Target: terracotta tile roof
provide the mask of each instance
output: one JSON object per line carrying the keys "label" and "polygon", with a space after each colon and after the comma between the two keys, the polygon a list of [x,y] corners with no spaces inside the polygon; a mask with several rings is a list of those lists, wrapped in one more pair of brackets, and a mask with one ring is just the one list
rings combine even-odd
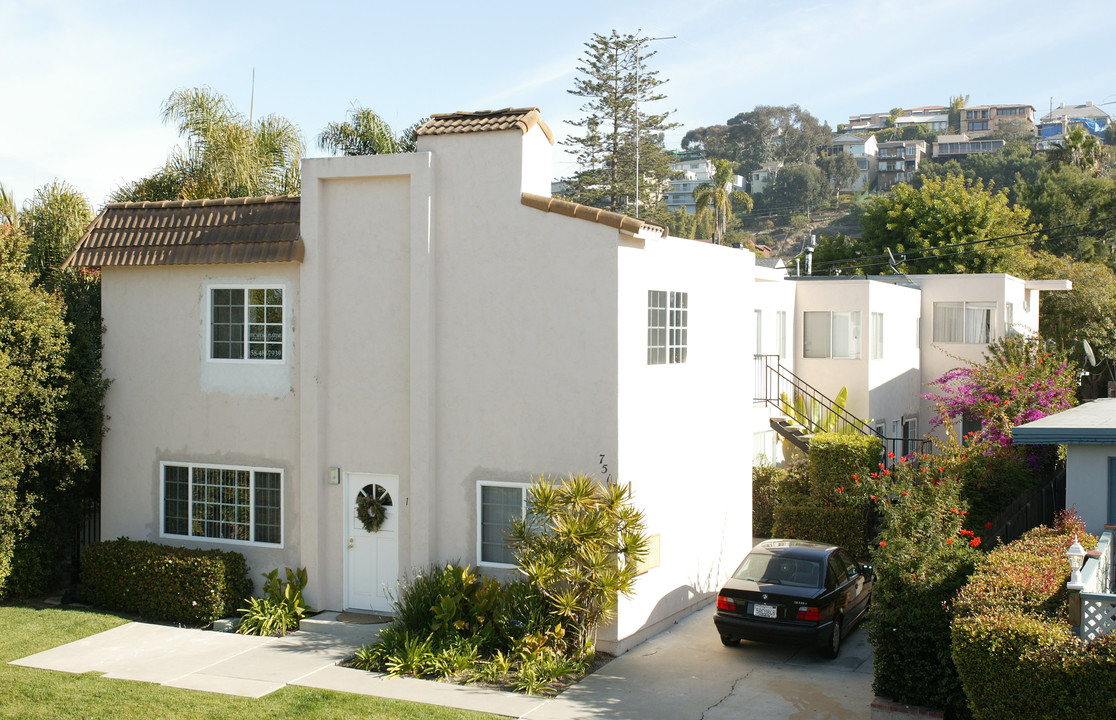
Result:
{"label": "terracotta tile roof", "polygon": [[418,136],[500,131],[517,129],[526,134],[534,125],[539,125],[549,141],[553,146],[554,140],[551,130],[541,118],[538,108],[507,108],[500,110],[435,114],[417,130]]}
{"label": "terracotta tile roof", "polygon": [[522,204],[536,209],[607,225],[632,234],[638,233],[645,228],[665,236],[667,232],[666,228],[660,225],[617,213],[572,202],[523,192],[521,199]]}
{"label": "terracotta tile roof", "polygon": [[296,196],[269,196],[265,197],[152,202],[115,203],[108,205],[88,228],[64,265],[84,267],[280,262],[302,261],[305,248],[300,237],[300,198]]}

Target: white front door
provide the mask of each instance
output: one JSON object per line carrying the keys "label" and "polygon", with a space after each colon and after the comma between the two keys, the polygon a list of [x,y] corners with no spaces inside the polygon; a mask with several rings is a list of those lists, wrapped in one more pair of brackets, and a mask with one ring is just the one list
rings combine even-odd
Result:
{"label": "white front door", "polygon": [[[389,593],[395,590],[398,581],[399,527],[399,480],[397,476],[359,473],[346,473],[345,478],[345,610],[386,612],[391,609]],[[382,508],[382,521],[376,529],[376,521]]]}

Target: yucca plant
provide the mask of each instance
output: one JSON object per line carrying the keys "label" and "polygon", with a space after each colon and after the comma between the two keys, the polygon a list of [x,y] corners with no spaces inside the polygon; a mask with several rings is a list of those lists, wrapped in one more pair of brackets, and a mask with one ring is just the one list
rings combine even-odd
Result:
{"label": "yucca plant", "polygon": [[591,656],[597,627],[614,616],[618,595],[630,596],[634,588],[638,565],[646,554],[648,545],[643,513],[632,504],[630,485],[599,481],[589,475],[577,474],[558,483],[546,477],[536,478],[529,493],[527,518],[514,523],[511,535],[513,549],[519,569],[544,595],[565,627],[565,641],[574,659]]}

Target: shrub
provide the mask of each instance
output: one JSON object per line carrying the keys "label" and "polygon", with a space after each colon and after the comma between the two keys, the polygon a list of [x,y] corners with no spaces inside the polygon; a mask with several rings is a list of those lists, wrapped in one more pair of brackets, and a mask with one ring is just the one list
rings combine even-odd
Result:
{"label": "shrub", "polygon": [[303,603],[302,591],[307,584],[307,574],[305,568],[295,571],[286,567],[286,582],[280,579],[277,568],[262,574],[266,580],[264,587],[265,596],[261,598],[247,597],[249,607],[237,609],[242,615],[241,622],[237,629],[237,633],[267,636],[284,636],[288,630],[297,630],[301,619],[305,616],[307,609]]}
{"label": "shrub", "polygon": [[587,475],[572,476],[558,484],[547,478],[536,479],[529,493],[527,518],[513,523],[512,546],[520,571],[548,599],[570,636],[567,640],[575,658],[592,655],[596,629],[599,624],[611,618],[619,595],[630,596],[634,588],[638,564],[648,551],[643,515],[631,502],[631,486],[623,486],[611,481],[602,484]]}
{"label": "shrub", "polygon": [[834,497],[835,488],[847,485],[852,475],[866,473],[877,466],[881,458],[882,444],[878,437],[863,434],[819,433],[810,440],[809,457],[811,477],[811,490],[814,497],[824,501]]}
{"label": "shrub", "polygon": [[867,505],[829,506],[780,504],[774,510],[773,537],[801,539],[838,545],[846,549],[859,561],[866,561],[868,557],[868,544],[866,514]]}
{"label": "shrub", "polygon": [[121,538],[116,540],[93,543],[84,550],[82,558],[82,580],[88,597],[93,603],[111,609],[135,613],[150,619],[193,625],[203,625],[231,614],[242,599],[252,593],[252,582],[247,576],[247,565],[244,556],[235,552],[189,549]]}
{"label": "shrub", "polygon": [[952,624],[952,655],[975,717],[996,720],[1062,717],[1071,712],[1075,717],[1106,717],[1112,713],[1116,691],[1116,638],[1109,636],[1088,644],[1073,635],[1068,622],[1065,585],[1069,570],[1063,554],[1076,536],[1085,548],[1095,547],[1096,538],[1085,533],[1080,519],[1065,513],[1054,528],[1035,528],[1013,543],[995,549],[955,601],[956,617]]}
{"label": "shrub", "polygon": [[752,472],[753,524],[753,535],[757,537],[772,537],[773,514],[777,501],[780,481],[785,477],[787,471],[767,464],[753,467]]}

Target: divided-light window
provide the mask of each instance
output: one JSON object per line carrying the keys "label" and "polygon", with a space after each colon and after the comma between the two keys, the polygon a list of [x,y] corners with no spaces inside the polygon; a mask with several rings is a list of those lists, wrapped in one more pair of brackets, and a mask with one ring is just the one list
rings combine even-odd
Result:
{"label": "divided-light window", "polygon": [[282,545],[282,471],[277,469],[173,463],[163,463],[162,468],[163,509],[162,530],[163,536],[179,536],[235,542]]}
{"label": "divided-light window", "polygon": [[688,347],[688,292],[648,290],[648,340],[647,361],[649,365],[686,362]]}
{"label": "divided-light window", "polygon": [[283,357],[284,300],[282,287],[215,287],[210,290],[210,358],[218,360],[242,360],[281,361]]}
{"label": "divided-light window", "polygon": [[480,483],[478,487],[478,527],[477,550],[478,564],[505,567],[515,566],[515,557],[509,542],[512,523],[525,517],[528,486],[511,483]]}

